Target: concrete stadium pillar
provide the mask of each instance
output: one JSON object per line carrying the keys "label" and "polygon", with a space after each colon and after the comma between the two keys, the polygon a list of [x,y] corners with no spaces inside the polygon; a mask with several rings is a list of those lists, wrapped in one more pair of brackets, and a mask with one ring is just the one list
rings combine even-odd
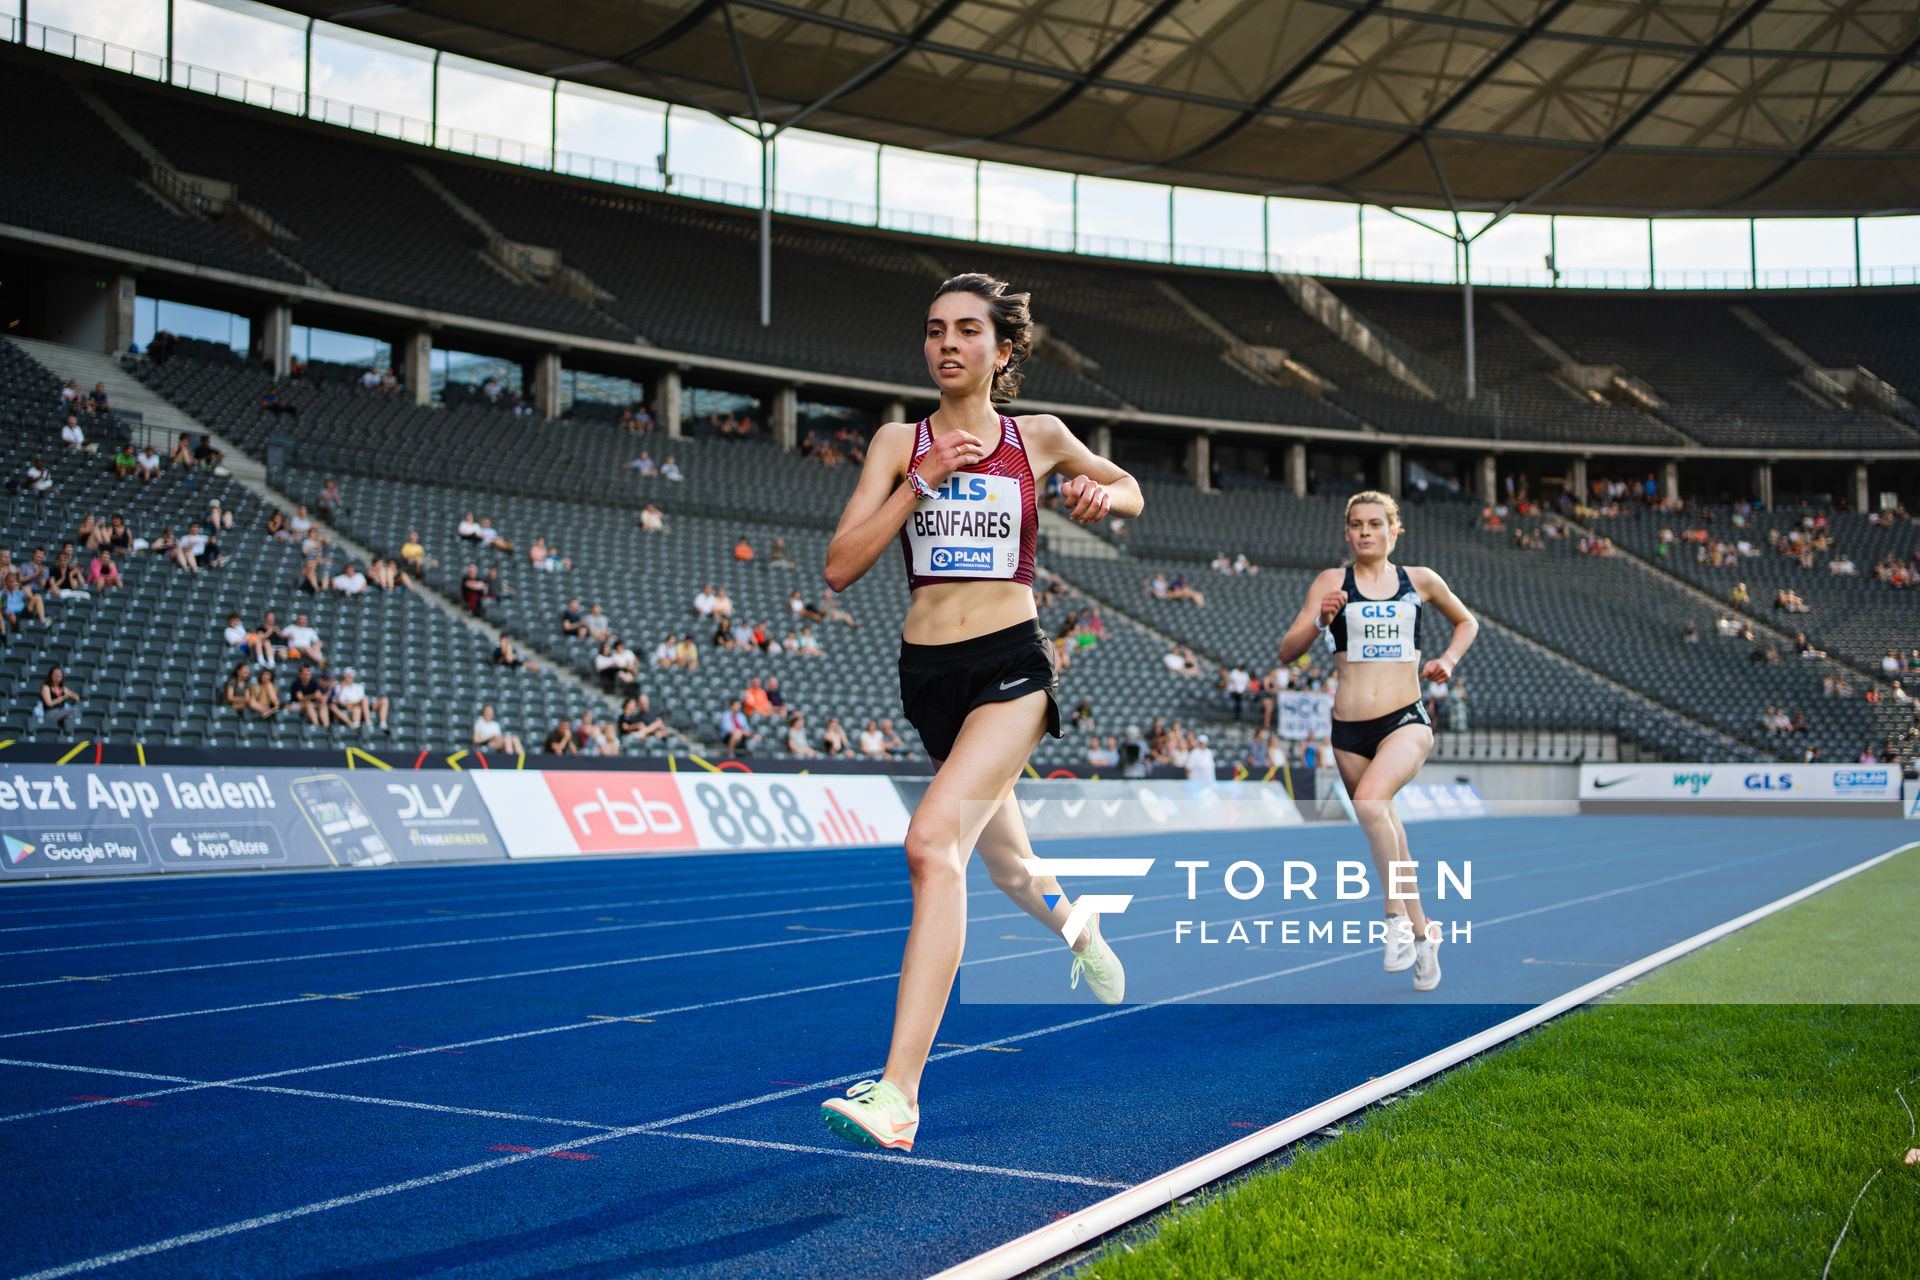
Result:
{"label": "concrete stadium pillar", "polygon": [[656,378],[654,411],[656,423],[671,438],[679,439],[682,435],[682,406],[683,388],[681,371],[675,367],[662,370]]}
{"label": "concrete stadium pillar", "polygon": [[531,372],[532,402],[536,412],[544,419],[559,418],[561,411],[561,392],[564,375],[561,354],[557,349],[541,353],[533,359]]}
{"label": "concrete stadium pillar", "polygon": [[432,393],[431,376],[433,345],[431,331],[417,330],[407,335],[399,349],[400,367],[396,372],[416,405],[431,404]]}
{"label": "concrete stadium pillar", "polygon": [[1569,475],[1569,487],[1576,500],[1582,500],[1589,491],[1589,458],[1582,455],[1573,459]]}
{"label": "concrete stadium pillar", "polygon": [[882,422],[904,422],[909,421],[905,404],[902,400],[896,399],[887,402],[882,408]]}
{"label": "concrete stadium pillar", "polygon": [[1857,463],[1854,468],[1852,489],[1853,495],[1853,508],[1856,513],[1863,513],[1870,510],[1870,497],[1869,469],[1866,463]]}
{"label": "concrete stadium pillar", "polygon": [[1498,460],[1495,454],[1484,454],[1479,458],[1476,473],[1477,480],[1476,489],[1479,501],[1486,505],[1494,505],[1498,499]]}
{"label": "concrete stadium pillar", "polygon": [[1187,471],[1196,488],[1205,491],[1211,491],[1211,434],[1206,432],[1195,432],[1190,439],[1187,456]]}
{"label": "concrete stadium pillar", "polygon": [[785,385],[776,389],[772,402],[772,427],[777,443],[782,450],[791,451],[797,447],[798,433],[797,386]]}
{"label": "concrete stadium pillar", "polygon": [[270,303],[260,318],[261,355],[275,378],[285,378],[289,372],[292,353],[291,346],[292,308],[288,303]]}
{"label": "concrete stadium pillar", "polygon": [[1388,495],[1398,498],[1403,492],[1403,454],[1398,448],[1390,448],[1383,454],[1381,472],[1381,487]]}
{"label": "concrete stadium pillar", "polygon": [[1677,461],[1669,460],[1664,464],[1661,485],[1661,497],[1666,500],[1676,500],[1680,497],[1679,480],[1679,470]]}
{"label": "concrete stadium pillar", "polygon": [[1099,424],[1092,429],[1088,446],[1093,453],[1103,458],[1112,459],[1113,437],[1111,424]]}
{"label": "concrete stadium pillar", "polygon": [[1308,489],[1307,449],[1305,443],[1296,441],[1289,444],[1287,448],[1285,470],[1287,487],[1295,497],[1305,497]]}
{"label": "concrete stadium pillar", "polygon": [[1771,461],[1757,463],[1754,467],[1752,486],[1755,502],[1768,511],[1774,508],[1774,489],[1773,466]]}
{"label": "concrete stadium pillar", "polygon": [[135,303],[137,295],[137,284],[134,276],[123,272],[111,277],[106,319],[105,350],[108,354],[116,354],[128,350],[134,341],[135,325]]}

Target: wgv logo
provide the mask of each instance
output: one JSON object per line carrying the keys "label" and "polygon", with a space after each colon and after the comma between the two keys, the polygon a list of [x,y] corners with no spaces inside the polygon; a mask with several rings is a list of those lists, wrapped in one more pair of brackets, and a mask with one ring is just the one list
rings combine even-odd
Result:
{"label": "wgv logo", "polygon": [[386,791],[400,798],[401,806],[399,816],[403,821],[417,818],[443,819],[452,815],[463,789],[463,784],[454,783],[451,787],[435,784],[432,788],[434,799],[429,803],[418,784],[387,784]]}
{"label": "wgv logo", "polygon": [[1746,776],[1743,785],[1747,790],[1778,791],[1789,791],[1793,789],[1793,778],[1791,774],[1783,772],[1778,774],[1755,773]]}
{"label": "wgv logo", "polygon": [[678,834],[684,825],[672,806],[662,801],[650,801],[643,796],[637,787],[630,790],[630,801],[610,798],[603,788],[595,787],[595,800],[575,805],[570,812],[581,838],[591,838],[594,834],[591,818],[595,813],[603,815],[612,834],[626,836],[654,833],[665,835]]}
{"label": "wgv logo", "polygon": [[994,557],[993,549],[989,547],[936,546],[929,551],[929,567],[935,571],[964,570],[992,571]]}
{"label": "wgv logo", "polygon": [[970,474],[956,474],[937,490],[938,497],[945,500],[962,502],[986,500],[989,492],[987,477]]}
{"label": "wgv logo", "polygon": [[[1153,858],[1022,858],[1022,862],[1031,877],[1091,876],[1140,878],[1148,875],[1154,863]],[[1095,914],[1121,914],[1130,904],[1134,895],[1088,894],[1076,898],[1061,933],[1070,946],[1079,940]],[[1050,910],[1056,907],[1062,895],[1049,894],[1042,897]]]}
{"label": "wgv logo", "polygon": [[1672,784],[1675,789],[1686,788],[1691,795],[1699,795],[1713,776],[1711,771],[1702,771],[1698,772],[1676,772],[1672,777]]}

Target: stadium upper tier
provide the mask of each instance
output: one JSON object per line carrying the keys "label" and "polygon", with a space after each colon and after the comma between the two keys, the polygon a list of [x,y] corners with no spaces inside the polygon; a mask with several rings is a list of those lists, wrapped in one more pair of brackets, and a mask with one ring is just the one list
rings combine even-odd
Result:
{"label": "stadium upper tier", "polygon": [[[119,76],[10,65],[0,104],[39,127],[16,131],[0,181],[0,223],[96,244],[239,273],[265,281],[336,291],[335,308],[366,298],[631,348],[634,364],[694,357],[779,368],[787,378],[866,379],[902,394],[928,385],[915,337],[931,288],[952,273],[988,269],[1033,292],[1041,336],[1026,375],[1025,401],[1083,417],[1155,415],[1364,438],[1373,435],[1603,447],[1920,450],[1912,399],[1920,368],[1902,335],[1920,325],[1920,294],[1645,296],[1529,290],[1479,290],[1474,332],[1481,397],[1465,399],[1460,295],[1451,289],[1340,284],[1332,312],[1303,304],[1299,285],[1260,274],[1115,263],[779,218],[772,253],[773,325],[758,323],[757,220],[746,211],[465,158],[245,108]],[[1859,408],[1816,369],[1863,367],[1896,393]],[[233,187],[221,218],[155,193],[206,179]],[[1635,396],[1589,393],[1596,371],[1604,387],[1631,386]]]}

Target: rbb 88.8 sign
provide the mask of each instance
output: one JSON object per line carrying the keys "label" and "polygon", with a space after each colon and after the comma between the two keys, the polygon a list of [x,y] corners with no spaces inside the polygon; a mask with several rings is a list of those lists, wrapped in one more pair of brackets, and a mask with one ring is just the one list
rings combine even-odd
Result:
{"label": "rbb 88.8 sign", "polygon": [[694,801],[700,808],[695,821],[709,829],[719,844],[734,848],[749,843],[762,846],[808,845],[814,842],[814,825],[801,810],[790,786],[775,783],[764,789],[775,810],[772,816],[762,810],[757,790],[739,782],[724,783],[703,782],[693,784]]}
{"label": "rbb 88.8 sign", "polygon": [[678,780],[702,850],[765,849],[892,844],[904,840],[906,813],[890,780],[871,777],[771,776],[720,774],[691,778],[681,773]]}

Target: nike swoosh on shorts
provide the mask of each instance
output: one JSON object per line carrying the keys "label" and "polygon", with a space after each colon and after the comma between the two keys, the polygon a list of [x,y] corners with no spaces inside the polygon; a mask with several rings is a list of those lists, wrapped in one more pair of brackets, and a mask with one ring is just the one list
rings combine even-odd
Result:
{"label": "nike swoosh on shorts", "polygon": [[999,690],[1006,690],[1012,688],[1029,681],[1031,677],[1023,677],[1016,680],[1000,682]]}

